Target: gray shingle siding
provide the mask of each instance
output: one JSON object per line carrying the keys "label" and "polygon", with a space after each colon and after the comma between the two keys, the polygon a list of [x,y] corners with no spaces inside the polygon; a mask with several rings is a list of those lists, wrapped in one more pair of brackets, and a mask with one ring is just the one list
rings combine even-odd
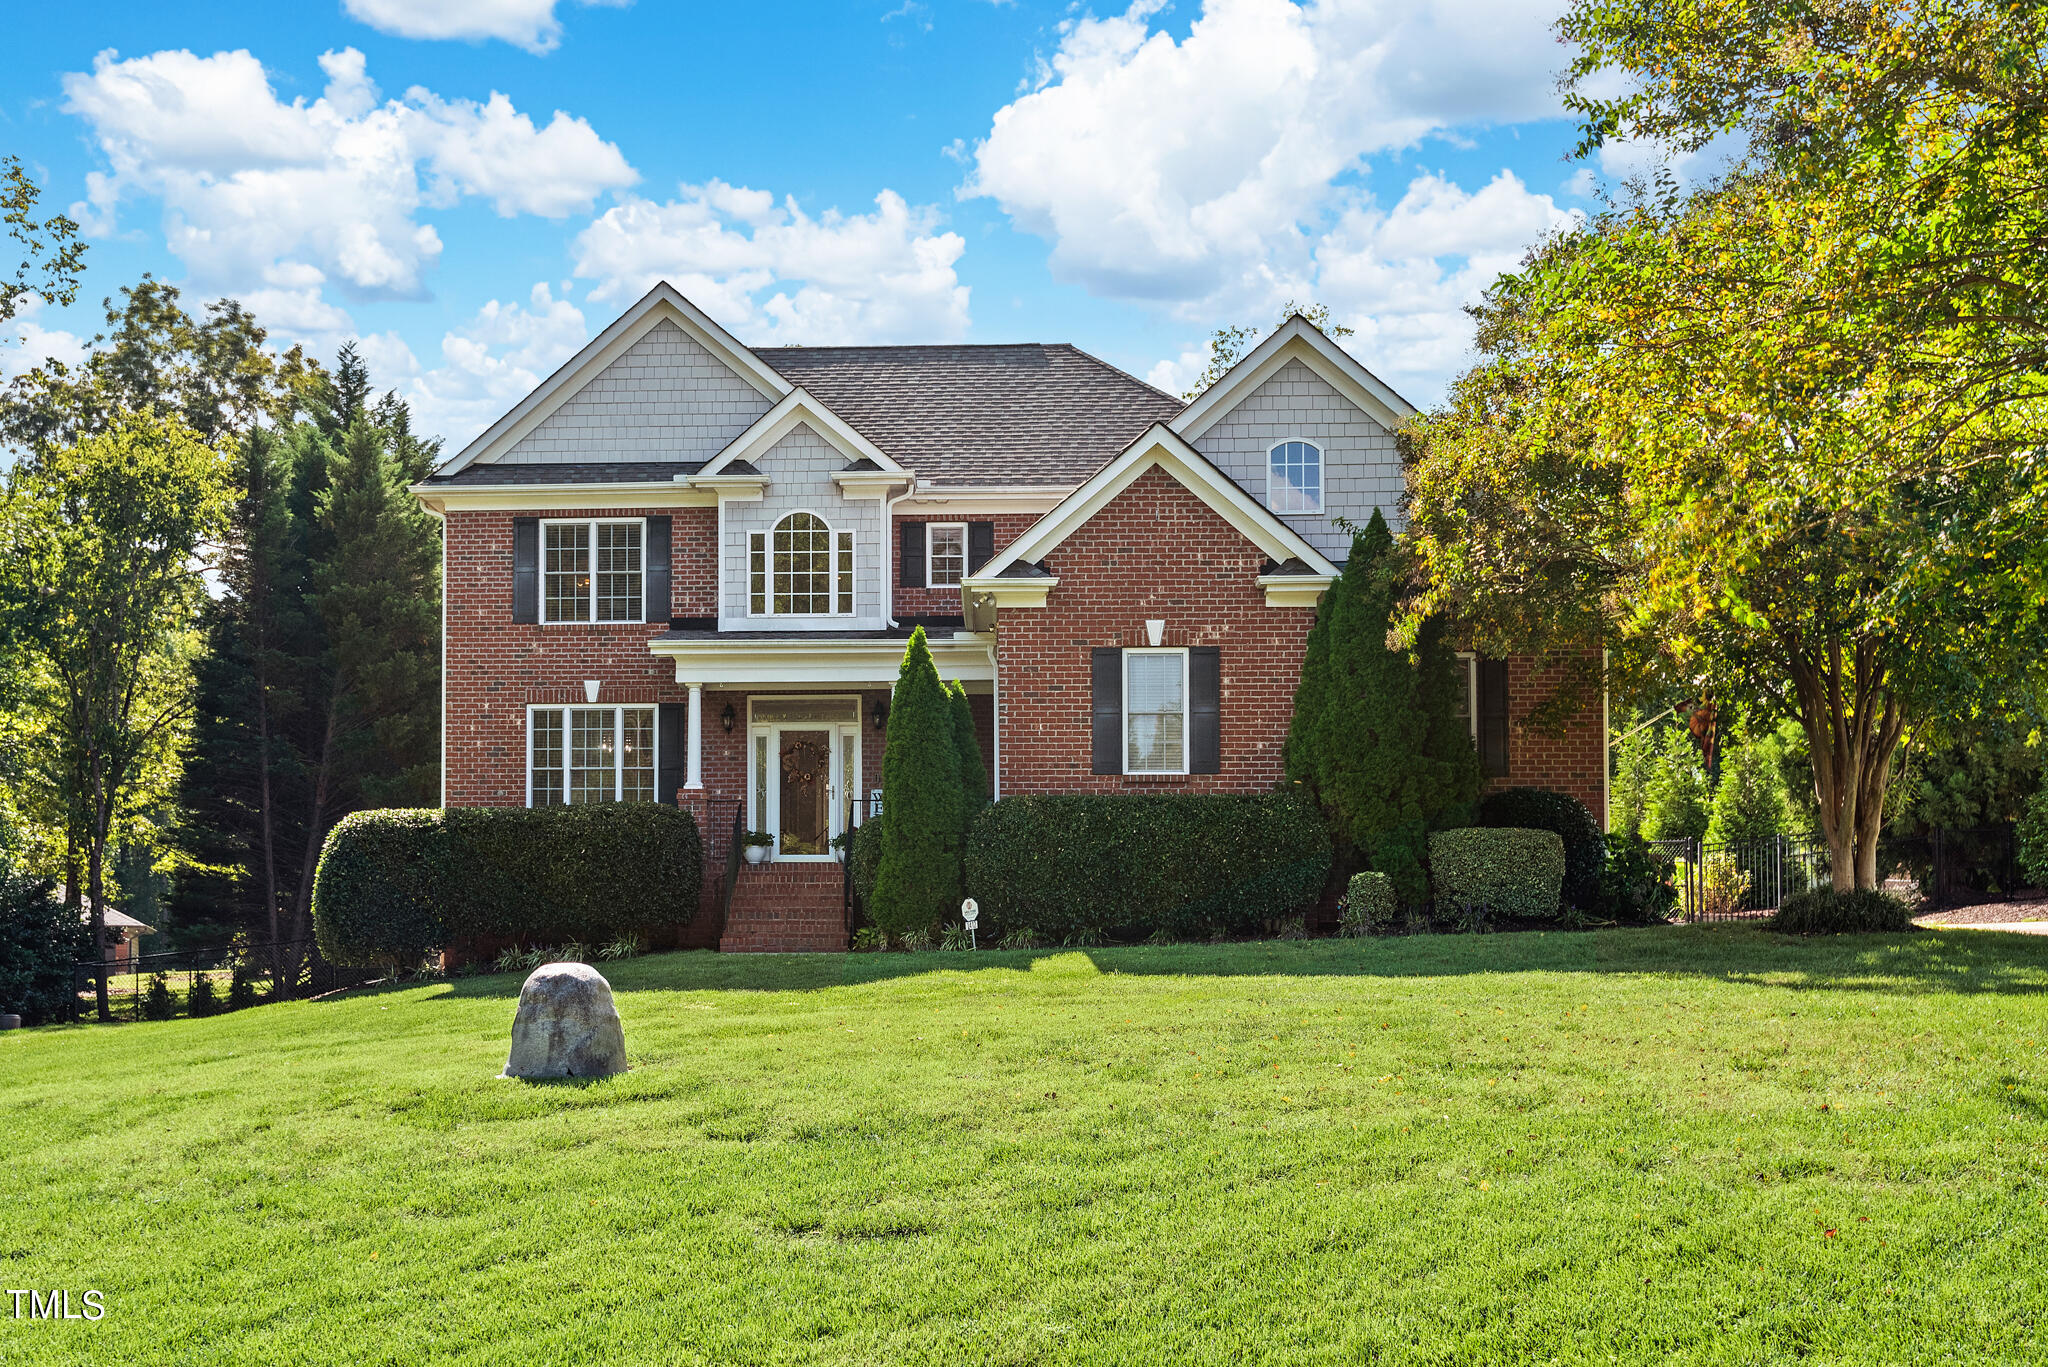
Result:
{"label": "gray shingle siding", "polygon": [[836,531],[851,530],[855,533],[855,617],[872,625],[880,623],[882,522],[879,499],[846,499],[830,475],[848,465],[847,457],[806,424],[799,424],[755,462],[769,480],[760,502],[734,501],[725,502],[725,589],[723,616],[745,620],[749,605],[749,534],[756,530],[767,530],[789,513],[803,509],[821,516]]}
{"label": "gray shingle siding", "polygon": [[1349,551],[1350,536],[1332,523],[1339,515],[1363,524],[1378,506],[1398,532],[1403,476],[1393,434],[1342,395],[1299,359],[1291,360],[1239,402],[1195,443],[1199,450],[1263,504],[1266,498],[1266,453],[1275,442],[1300,439],[1316,443],[1324,452],[1324,506],[1321,515],[1283,517],[1285,522],[1317,549],[1340,564]]}
{"label": "gray shingle siding", "polygon": [[700,462],[709,460],[771,407],[771,401],[673,323],[664,321],[647,333],[500,458],[500,463],[584,462]]}

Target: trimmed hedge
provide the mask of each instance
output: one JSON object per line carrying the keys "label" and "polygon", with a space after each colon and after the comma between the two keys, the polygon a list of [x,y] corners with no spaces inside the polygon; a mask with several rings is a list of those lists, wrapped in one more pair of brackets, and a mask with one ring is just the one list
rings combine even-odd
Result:
{"label": "trimmed hedge", "polygon": [[338,964],[411,963],[453,942],[488,937],[518,940],[600,942],[657,926],[685,924],[696,915],[702,879],[701,843],[694,818],[678,808],[652,804],[596,804],[535,808],[386,809],[352,813],[329,833],[315,877],[313,915],[321,953]]}
{"label": "trimmed hedge", "polygon": [[1342,923],[1347,934],[1362,935],[1383,931],[1391,926],[1397,913],[1397,900],[1395,887],[1391,878],[1383,872],[1362,871],[1352,876],[1348,885],[1345,909]]}
{"label": "trimmed hedge", "polygon": [[1500,829],[1548,830],[1558,834],[1563,845],[1564,871],[1561,895],[1566,905],[1589,911],[1596,908],[1601,894],[1600,882],[1607,851],[1602,832],[1586,806],[1572,797],[1545,789],[1518,786],[1490,794],[1480,803],[1479,826]]}
{"label": "trimmed hedge", "polygon": [[1554,831],[1484,827],[1439,831],[1430,837],[1432,891],[1439,915],[1469,908],[1481,908],[1495,916],[1522,919],[1546,919],[1558,915],[1565,864],[1562,840]]}
{"label": "trimmed hedge", "polygon": [[1913,929],[1910,910],[1903,900],[1882,890],[1866,889],[1845,892],[1832,889],[1819,889],[1786,896],[1769,922],[1771,929],[1786,933],[1807,935],[1844,933],[1895,932]]}
{"label": "trimmed hedge", "polygon": [[1256,933],[1281,916],[1301,915],[1315,903],[1329,874],[1330,837],[1314,804],[1298,792],[1265,795],[1032,795],[1002,799],[979,814],[970,829],[966,861],[967,889],[980,902],[984,940],[1025,929],[1052,943],[1107,939],[1134,940],[1160,933],[1179,940]]}

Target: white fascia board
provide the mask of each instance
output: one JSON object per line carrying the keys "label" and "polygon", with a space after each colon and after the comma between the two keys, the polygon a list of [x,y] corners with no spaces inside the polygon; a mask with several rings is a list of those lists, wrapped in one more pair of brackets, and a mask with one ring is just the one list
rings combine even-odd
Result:
{"label": "white fascia board", "polygon": [[[1273,560],[1300,559],[1315,573],[1336,576],[1338,568],[1292,529],[1256,501],[1164,423],[1155,425],[1037,522],[983,568],[973,581],[978,589],[996,582],[1002,571],[1019,562],[1037,563],[1151,468],[1163,468]],[[1046,582],[1007,580],[1002,583]]]}
{"label": "white fascia board", "polygon": [[[674,659],[677,683],[730,687],[831,686],[892,687],[898,678],[908,640],[748,640],[743,637],[733,640],[675,642],[654,639],[649,651],[657,657]],[[929,637],[928,645],[940,676],[970,684],[993,684],[994,672],[987,634],[957,633],[949,637]]]}
{"label": "white fascia board", "polygon": [[990,578],[983,575],[965,577],[960,584],[964,591],[986,599],[994,607],[1044,607],[1050,592],[1061,581],[1057,575],[1025,578]]}
{"label": "white fascia board", "polygon": [[1324,593],[1335,580],[1337,575],[1260,575],[1255,581],[1265,594],[1266,607],[1316,607]]}
{"label": "white fascia board", "polygon": [[772,402],[783,398],[794,386],[664,281],[657,284],[482,434],[435,471],[450,475],[478,461],[495,460],[547,418],[597,374],[663,321],[673,322]]}
{"label": "white fascia board", "polygon": [[716,501],[712,494],[678,486],[666,480],[649,483],[592,483],[477,485],[457,487],[417,483],[408,489],[431,511],[495,511],[551,510],[608,507],[709,507]]}
{"label": "white fascia board", "polygon": [[754,462],[799,425],[808,425],[850,460],[870,459],[900,482],[910,473],[800,386],[792,390],[745,431],[738,435],[694,476],[676,476],[681,482],[695,482],[717,475],[735,460]]}
{"label": "white fascia board", "polygon": [[1056,486],[921,486],[898,506],[921,510],[936,510],[965,516],[974,514],[995,515],[1022,513],[1044,514],[1073,492],[1075,485]]}
{"label": "white fascia board", "polygon": [[1193,443],[1289,361],[1299,359],[1361,409],[1392,431],[1417,411],[1415,406],[1391,388],[1319,330],[1297,315],[1270,335],[1171,420],[1171,429]]}

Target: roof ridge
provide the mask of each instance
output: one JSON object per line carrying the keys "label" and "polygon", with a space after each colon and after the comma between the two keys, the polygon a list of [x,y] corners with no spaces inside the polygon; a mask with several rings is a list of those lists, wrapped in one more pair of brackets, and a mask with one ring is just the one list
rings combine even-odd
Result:
{"label": "roof ridge", "polygon": [[1188,401],[1159,389],[1148,382],[1072,343],[1053,344],[1069,350],[1100,367],[1131,381],[1143,388],[1184,408]]}

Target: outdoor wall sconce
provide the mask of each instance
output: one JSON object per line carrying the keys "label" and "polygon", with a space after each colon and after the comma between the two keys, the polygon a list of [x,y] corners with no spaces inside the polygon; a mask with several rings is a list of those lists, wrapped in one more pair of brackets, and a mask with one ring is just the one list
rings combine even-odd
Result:
{"label": "outdoor wall sconce", "polygon": [[889,711],[889,702],[885,699],[874,705],[874,724],[877,730],[885,730]]}
{"label": "outdoor wall sconce", "polygon": [[736,713],[733,705],[728,701],[721,714],[721,720],[724,731],[729,734],[733,731],[736,721]]}

